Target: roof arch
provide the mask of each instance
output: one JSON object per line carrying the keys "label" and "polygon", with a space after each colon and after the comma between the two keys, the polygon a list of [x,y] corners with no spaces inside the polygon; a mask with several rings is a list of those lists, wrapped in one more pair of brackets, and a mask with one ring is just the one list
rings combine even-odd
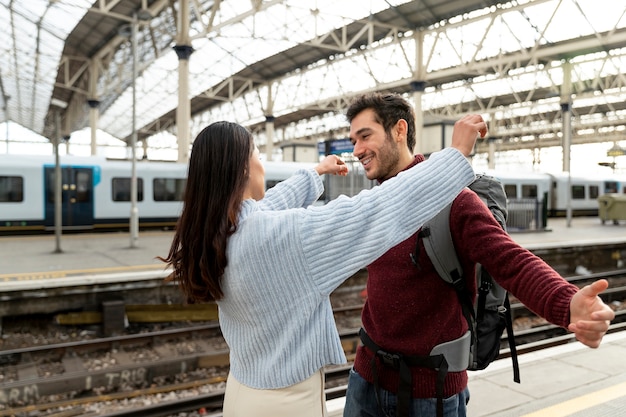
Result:
{"label": "roof arch", "polygon": [[[295,0],[191,0],[190,38],[195,52],[190,56],[192,130],[217,117],[228,117],[250,127],[262,137],[268,111],[285,139],[302,137],[313,122],[327,130],[341,129],[340,114],[351,95],[368,90],[391,90],[411,94],[419,82],[424,89],[423,101],[425,117],[445,121],[470,111],[486,113],[492,121],[491,133],[509,149],[558,145],[561,113],[563,62],[573,63],[572,94],[576,133],[573,140],[581,142],[623,140],[624,132],[626,81],[621,71],[626,55],[626,0],[520,0],[507,2],[478,0],[350,1],[319,0],[305,3]],[[138,128],[141,140],[176,127],[177,58],[172,48],[176,44],[179,1],[159,0],[84,0],[30,1],[0,0],[1,38],[7,60],[0,70],[3,110],[0,121],[11,120],[48,137],[54,136],[53,114],[60,111],[67,133],[89,125],[89,104],[98,103],[101,129],[125,141],[130,137],[130,88],[132,81],[130,46],[122,31],[140,11],[148,11],[152,19],[139,24]],[[268,107],[268,93],[279,100]]]}

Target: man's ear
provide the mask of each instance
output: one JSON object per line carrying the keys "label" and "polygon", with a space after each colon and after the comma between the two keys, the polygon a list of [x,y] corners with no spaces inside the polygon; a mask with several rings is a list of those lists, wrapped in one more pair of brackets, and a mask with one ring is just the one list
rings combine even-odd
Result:
{"label": "man's ear", "polygon": [[400,141],[402,138],[406,143],[408,132],[408,125],[407,121],[403,119],[399,119],[393,129],[396,134],[396,141]]}

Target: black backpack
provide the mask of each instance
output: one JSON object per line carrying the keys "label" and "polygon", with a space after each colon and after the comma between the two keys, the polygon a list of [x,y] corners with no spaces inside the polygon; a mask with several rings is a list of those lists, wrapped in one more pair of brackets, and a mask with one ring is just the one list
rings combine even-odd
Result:
{"label": "black backpack", "polygon": [[[510,306],[507,292],[493,280],[491,276],[479,263],[476,267],[476,275],[478,295],[474,306],[471,301],[471,295],[466,287],[462,269],[452,241],[449,225],[451,203],[422,227],[418,238],[422,239],[427,253],[439,275],[455,289],[469,327],[468,333],[459,339],[439,345],[431,353],[444,353],[451,365],[461,368],[465,365],[467,370],[483,370],[499,356],[500,339],[506,327],[513,368],[515,382],[520,382],[519,367],[513,333]],[[500,225],[506,230],[507,206],[506,194],[500,181],[493,177],[479,174],[469,188],[477,194],[490,210]],[[466,353],[459,354],[459,350]]]}

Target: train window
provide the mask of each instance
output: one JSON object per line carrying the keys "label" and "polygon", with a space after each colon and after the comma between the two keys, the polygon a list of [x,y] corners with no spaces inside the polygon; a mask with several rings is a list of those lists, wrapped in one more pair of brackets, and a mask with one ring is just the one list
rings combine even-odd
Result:
{"label": "train window", "polygon": [[536,198],[537,196],[537,186],[535,185],[522,185],[522,198]]}
{"label": "train window", "polygon": [[572,199],[585,199],[585,186],[583,185],[572,185],[571,187],[571,191]]}
{"label": "train window", "polygon": [[91,188],[92,178],[91,171],[81,170],[77,170],[75,179],[76,185],[76,190],[75,197],[77,202],[91,202]]}
{"label": "train window", "polygon": [[512,199],[516,199],[517,197],[517,186],[514,184],[504,184],[504,188],[507,198]]}
{"label": "train window", "polygon": [[592,199],[597,199],[599,195],[599,187],[595,185],[590,185],[589,188],[589,198]]}
{"label": "train window", "polygon": [[177,178],[155,178],[153,181],[153,185],[154,201],[182,201],[184,196],[184,191],[186,184],[186,180]]}
{"label": "train window", "polygon": [[617,193],[619,188],[618,182],[614,181],[605,181],[604,186],[605,190],[603,191],[606,193]]}
{"label": "train window", "polygon": [[[112,178],[112,200],[119,202],[127,202],[131,200],[130,195],[131,197],[130,187],[131,179],[127,177],[125,178],[118,178]],[[137,201],[143,201],[143,182],[142,178],[137,178]]]}
{"label": "train window", "polygon": [[0,176],[0,202],[23,202],[23,178],[16,176]]}

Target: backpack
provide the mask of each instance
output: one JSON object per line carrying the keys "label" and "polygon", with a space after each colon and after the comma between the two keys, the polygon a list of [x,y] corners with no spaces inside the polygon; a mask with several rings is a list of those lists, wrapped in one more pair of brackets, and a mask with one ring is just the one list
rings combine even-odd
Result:
{"label": "backpack", "polygon": [[[442,279],[454,287],[460,302],[469,327],[468,333],[459,339],[436,346],[430,354],[444,353],[452,369],[483,370],[499,356],[500,339],[506,327],[513,368],[515,382],[520,382],[517,354],[513,333],[510,306],[507,292],[491,276],[479,263],[476,267],[477,295],[475,306],[471,301],[471,295],[466,287],[461,266],[453,244],[449,226],[451,203],[422,227],[418,237],[422,239],[428,256]],[[500,225],[506,230],[507,206],[506,194],[500,181],[491,176],[479,174],[469,188],[477,194],[490,210]]]}

